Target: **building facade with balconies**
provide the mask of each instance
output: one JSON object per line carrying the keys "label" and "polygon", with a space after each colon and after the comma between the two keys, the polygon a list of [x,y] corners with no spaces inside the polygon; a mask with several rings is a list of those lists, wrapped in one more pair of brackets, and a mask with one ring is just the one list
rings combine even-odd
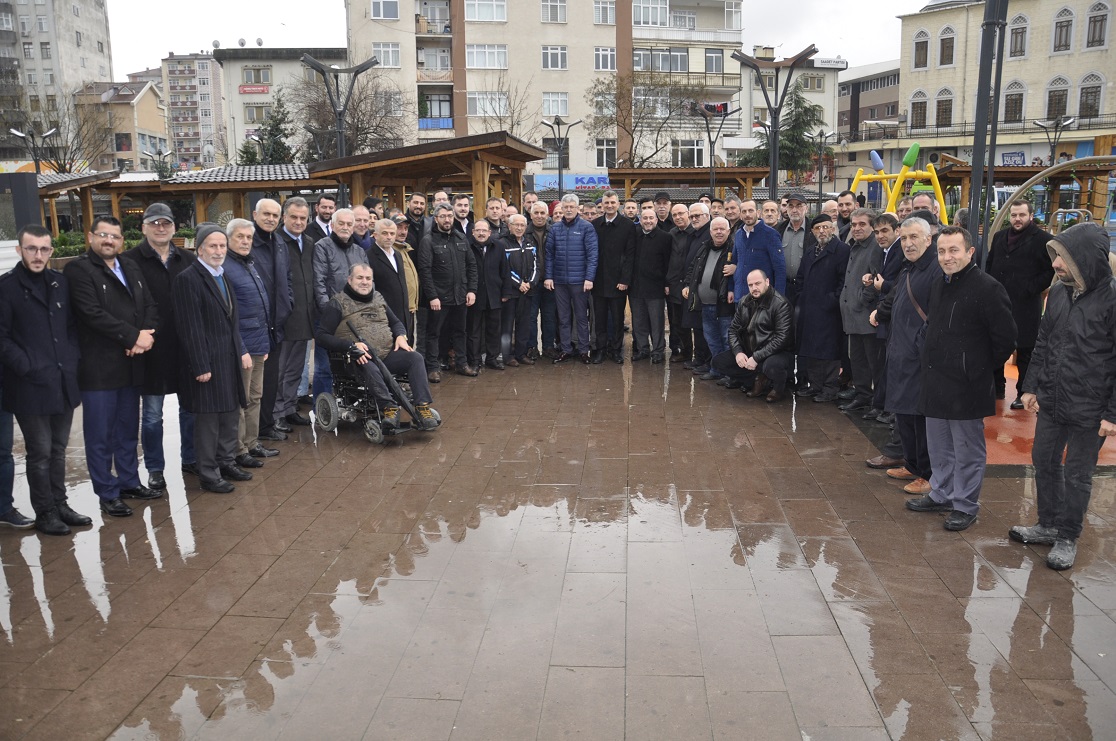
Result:
{"label": "building facade with balconies", "polygon": [[172,52],[161,62],[162,82],[161,88],[166,100],[168,112],[169,151],[173,153],[175,166],[180,169],[199,169],[224,164],[227,141],[222,94],[222,70],[211,53],[203,52],[179,55]]}
{"label": "building facade with balconies", "polygon": [[155,169],[155,160],[147,155],[168,151],[167,112],[163,97],[155,83],[94,82],[88,84],[74,97],[77,114],[91,128],[95,126],[103,129],[103,139],[95,160],[89,163],[92,168],[101,171],[116,169],[123,171],[151,171]]}

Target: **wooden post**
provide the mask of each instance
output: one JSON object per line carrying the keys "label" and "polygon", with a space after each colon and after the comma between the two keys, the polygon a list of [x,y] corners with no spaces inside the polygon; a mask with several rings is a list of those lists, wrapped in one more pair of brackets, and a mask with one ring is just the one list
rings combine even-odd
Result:
{"label": "wooden post", "polygon": [[116,190],[110,192],[112,215],[119,220],[121,219],[121,204],[122,194]]}
{"label": "wooden post", "polygon": [[48,199],[49,210],[51,218],[51,229],[54,237],[58,237],[60,233],[57,209],[57,198],[53,196]]}
{"label": "wooden post", "polygon": [[489,179],[491,171],[491,166],[477,157],[472,163],[471,176],[474,204],[474,210],[480,209],[483,212],[483,202],[488,199],[489,185]]}
{"label": "wooden post", "polygon": [[84,230],[85,234],[91,231],[93,224],[93,188],[88,186],[79,189],[79,195],[82,207],[82,217]]}

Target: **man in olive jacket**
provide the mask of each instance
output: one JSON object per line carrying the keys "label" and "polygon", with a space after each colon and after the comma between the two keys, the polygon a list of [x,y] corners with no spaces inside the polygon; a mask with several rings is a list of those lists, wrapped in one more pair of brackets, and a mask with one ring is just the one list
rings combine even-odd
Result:
{"label": "man in olive jacket", "polygon": [[986,461],[984,417],[995,414],[994,369],[1004,364],[1015,345],[1016,330],[1006,289],[971,261],[975,251],[968,231],[953,226],[940,230],[936,253],[945,278],[932,284],[922,361],[922,381],[918,411],[926,417],[927,444],[933,470],[929,494],[905,502],[908,509],[921,512],[949,512],[943,524],[946,530],[959,531],[967,528],[976,520]]}

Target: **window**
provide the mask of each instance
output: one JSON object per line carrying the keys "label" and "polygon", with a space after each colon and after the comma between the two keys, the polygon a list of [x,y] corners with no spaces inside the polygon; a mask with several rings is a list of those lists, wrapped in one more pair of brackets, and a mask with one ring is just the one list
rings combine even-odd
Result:
{"label": "window", "polygon": [[823,76],[817,75],[802,75],[799,78],[803,91],[823,91],[825,81]]}
{"label": "window", "polygon": [[1086,48],[1100,48],[1106,46],[1106,31],[1109,9],[1105,3],[1099,2],[1090,7],[1087,25]]}
{"label": "window", "polygon": [[507,46],[494,44],[466,44],[466,67],[476,69],[508,69]]}
{"label": "window", "polygon": [[870,108],[869,107],[868,116],[869,119],[876,119],[878,116],[878,109],[874,107]]}
{"label": "window", "polygon": [[566,23],[566,0],[541,0],[541,14],[540,20],[544,23]]}
{"label": "window", "polygon": [[465,17],[467,21],[506,21],[506,0],[466,0],[465,5]]}
{"label": "window", "polygon": [[271,68],[261,68],[245,67],[243,70],[243,84],[271,84]]}
{"label": "window", "polygon": [[593,106],[594,115],[599,116],[616,116],[616,111],[615,98],[606,94],[599,94],[594,97]]}
{"label": "window", "polygon": [[398,43],[378,42],[373,42],[372,47],[372,52],[379,62],[379,66],[383,68],[400,68],[400,47]]}
{"label": "window", "polygon": [[26,75],[28,85],[33,86],[37,84],[37,78],[35,72],[27,72]]}
{"label": "window", "polygon": [[948,88],[943,88],[938,93],[936,98],[935,121],[935,126],[942,128],[952,127],[953,91]]}
{"label": "window", "polygon": [[615,0],[594,0],[594,23],[602,25],[615,25]]}
{"label": "window", "polygon": [[507,116],[509,107],[507,93],[503,91],[476,91],[467,93],[467,112],[469,116]]}
{"label": "window", "polygon": [[209,67],[208,62],[203,61],[199,61],[197,64],[198,71],[208,71]]}
{"label": "window", "polygon": [[1022,15],[1017,15],[1011,21],[1009,28],[1009,58],[1015,58],[1024,57],[1026,53],[1028,26],[1028,20],[1026,16]]}
{"label": "window", "polygon": [[47,16],[41,15],[37,17],[37,26],[39,31],[44,33],[48,31]]}
{"label": "window", "polygon": [[726,0],[725,5],[725,28],[728,30],[742,30],[742,3],[738,0]]}
{"label": "window", "polygon": [[398,0],[372,0],[371,5],[371,17],[375,19],[399,19],[399,4]]}
{"label": "window", "polygon": [[261,123],[270,115],[271,109],[271,105],[245,105],[245,115],[244,119],[246,123]]}
{"label": "window", "polygon": [[1078,114],[1078,118],[1091,118],[1099,116],[1101,111],[1100,102],[1103,80],[1098,74],[1093,73],[1086,76],[1081,82]]}
{"label": "window", "polygon": [[81,14],[79,5],[73,3],[72,8],[72,12],[75,17],[80,17]]}
{"label": "window", "polygon": [[387,116],[403,116],[403,99],[402,92],[398,90],[378,90],[373,93],[373,101],[376,110]]}
{"label": "window", "polygon": [[210,102],[210,95],[207,93],[203,93],[199,95],[199,102],[206,103]]}
{"label": "window", "polygon": [[724,72],[724,52],[720,49],[705,49],[705,73],[711,73],[720,74]]}
{"label": "window", "polygon": [[104,44],[101,40],[97,42],[97,47],[98,53],[104,53]]}
{"label": "window", "polygon": [[542,46],[542,65],[543,69],[567,69],[567,46]]}
{"label": "window", "polygon": [[774,91],[775,87],[775,78],[774,74],[767,74],[765,73],[760,76],[755,76],[753,83],[755,89],[761,89],[761,76],[762,78],[762,84],[768,91]]}
{"label": "window", "polygon": [[670,113],[670,103],[668,93],[658,88],[650,87],[635,87],[633,93],[633,106],[636,112],[634,116],[635,120],[645,120],[649,116],[664,118],[668,117]]}
{"label": "window", "polygon": [[617,152],[617,139],[611,139],[599,138],[595,140],[596,160],[596,167],[601,168],[611,168],[616,166]]}
{"label": "window", "polygon": [[683,139],[681,140],[672,140],[671,146],[672,152],[672,167],[704,167],[704,140],[696,139]]}
{"label": "window", "polygon": [[696,29],[697,14],[693,11],[680,11],[676,10],[670,12],[670,26],[673,28],[678,28],[690,30]]}
{"label": "window", "polygon": [[633,49],[633,71],[651,71],[651,53],[649,49]]}
{"label": "window", "polygon": [[56,96],[52,95],[46,95],[46,106],[48,111],[53,111],[57,110],[57,100]]}
{"label": "window", "polygon": [[594,69],[597,71],[616,71],[617,67],[615,47],[595,47],[594,56]]}
{"label": "window", "polygon": [[839,85],[838,96],[841,97],[848,97],[851,93],[851,89],[848,83]]}
{"label": "window", "polygon": [[915,34],[914,49],[914,56],[913,67],[916,69],[925,69],[928,65],[928,50],[929,34],[923,30]]}
{"label": "window", "polygon": [[947,26],[939,33],[939,53],[938,66],[952,66],[954,63],[954,56],[955,32],[952,27]]}
{"label": "window", "polygon": [[0,46],[0,58],[10,58],[13,56],[12,52],[12,48],[8,46]]}
{"label": "window", "polygon": [[670,66],[669,68],[671,72],[689,72],[688,66],[689,54],[687,48],[672,48],[670,51]]}
{"label": "window", "polygon": [[79,48],[82,44],[82,33],[79,31],[75,31],[75,43]]}
{"label": "window", "polygon": [[30,24],[30,16],[19,16],[20,31],[25,34],[30,32],[31,25]]}
{"label": "window", "polygon": [[1072,44],[1072,37],[1074,13],[1068,8],[1064,8],[1056,14],[1055,19],[1053,39],[1053,52],[1070,51]]}
{"label": "window", "polygon": [[34,59],[34,46],[32,42],[23,42],[23,57],[26,59]]}
{"label": "window", "polygon": [[1066,115],[1068,102],[1069,82],[1065,77],[1058,76],[1048,85],[1047,96],[1046,119],[1055,119]]}
{"label": "window", "polygon": [[897,116],[898,110],[898,105],[894,103],[886,105],[886,111],[885,116],[890,117]]}
{"label": "window", "polygon": [[13,22],[13,14],[5,12],[0,14],[0,30],[5,30],[10,31],[14,29]]}
{"label": "window", "polygon": [[36,96],[31,96],[29,100],[30,100],[30,111],[36,113],[41,111],[41,103],[40,99]]}
{"label": "window", "polygon": [[555,116],[569,116],[568,101],[568,93],[564,92],[543,92],[543,105],[542,114],[544,118],[552,118]]}
{"label": "window", "polygon": [[669,22],[669,0],[633,0],[633,26],[667,26]]}
{"label": "window", "polygon": [[918,91],[912,97],[910,112],[910,128],[915,129],[922,129],[926,127],[927,117],[927,97],[924,92]]}
{"label": "window", "polygon": [[43,85],[54,85],[54,76],[52,71],[43,71]]}
{"label": "window", "polygon": [[569,147],[570,141],[568,136],[562,140],[561,152],[559,154],[558,140],[554,138],[544,138],[542,141],[543,147],[547,152],[547,156],[543,164],[543,169],[557,169],[559,166],[559,155],[561,158],[561,167],[565,168],[569,168]]}
{"label": "window", "polygon": [[426,99],[429,117],[434,118],[448,118],[452,117],[452,96],[449,94],[429,94]]}
{"label": "window", "polygon": [[211,109],[203,108],[200,111],[200,116],[208,118],[212,116],[212,112]]}
{"label": "window", "polygon": [[1003,119],[1006,123],[1021,123],[1024,118],[1024,99],[1025,87],[1023,83],[1016,81],[1009,84],[1006,89],[1004,98]]}
{"label": "window", "polygon": [[198,85],[201,87],[208,87],[210,82],[208,78],[197,78]]}

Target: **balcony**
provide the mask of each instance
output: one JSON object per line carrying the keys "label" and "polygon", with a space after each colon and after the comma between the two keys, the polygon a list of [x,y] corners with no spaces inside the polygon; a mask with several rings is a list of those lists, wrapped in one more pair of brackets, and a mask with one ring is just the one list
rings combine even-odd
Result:
{"label": "balcony", "polygon": [[418,119],[420,131],[442,130],[452,130],[454,126],[452,117],[442,117],[438,118],[422,118]]}
{"label": "balcony", "polygon": [[185,123],[189,122],[194,123],[199,122],[199,116],[187,114],[178,115],[172,116],[172,122],[177,123]]}
{"label": "balcony", "polygon": [[416,35],[425,36],[448,36],[452,34],[451,22],[447,19],[430,19],[418,14],[416,17]]}
{"label": "balcony", "polygon": [[417,71],[417,81],[420,83],[432,83],[439,84],[452,83],[453,73],[451,68],[431,68],[419,67]]}
{"label": "balcony", "polygon": [[198,108],[198,101],[188,100],[190,101],[171,101],[169,105],[172,108]]}
{"label": "balcony", "polygon": [[22,96],[23,90],[22,85],[13,83],[0,83],[0,97],[17,97]]}
{"label": "balcony", "polygon": [[729,90],[736,91],[741,89],[742,76],[737,73],[674,72],[636,71],[637,80],[641,75],[652,76],[669,75],[671,82],[680,85],[702,88],[723,88]]}
{"label": "balcony", "polygon": [[699,43],[709,43],[739,46],[742,42],[742,30],[693,29],[652,26],[633,26],[632,42],[641,41],[662,41],[681,42],[687,45],[695,45]]}
{"label": "balcony", "polygon": [[171,83],[168,90],[173,91],[196,92],[199,87],[195,84]]}
{"label": "balcony", "polygon": [[18,37],[16,32],[13,30],[0,30],[0,45],[6,46],[15,45]]}
{"label": "balcony", "polygon": [[[922,140],[959,137],[971,139],[974,135],[975,124],[971,122],[961,122],[949,126],[941,127],[929,124],[921,126],[886,126],[862,124],[866,128],[844,135],[850,143],[906,139]],[[1013,122],[1000,122],[998,129],[1000,135],[1024,134],[1034,137],[1036,141],[1044,141],[1041,137],[1041,131],[1033,122],[1037,120],[1045,121],[1049,119],[1027,119]],[[1068,131],[1082,130],[1111,129],[1116,126],[1116,113],[1085,118],[1077,118],[1073,125],[1063,130],[1063,134]]]}
{"label": "balcony", "polygon": [[191,132],[189,131],[182,132],[176,132],[172,135],[176,138],[181,139],[200,139],[200,133],[196,131]]}
{"label": "balcony", "polygon": [[196,69],[192,67],[186,67],[184,68],[168,68],[167,72],[169,77],[196,77]]}
{"label": "balcony", "polygon": [[200,147],[183,147],[178,149],[178,154],[200,154]]}

